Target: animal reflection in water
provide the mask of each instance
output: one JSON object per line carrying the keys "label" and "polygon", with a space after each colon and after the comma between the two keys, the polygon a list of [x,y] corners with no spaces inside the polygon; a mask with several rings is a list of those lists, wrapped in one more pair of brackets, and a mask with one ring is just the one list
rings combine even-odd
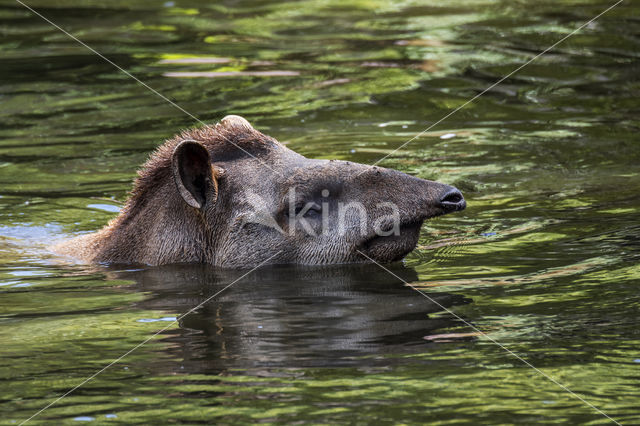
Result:
{"label": "animal reflection in water", "polygon": [[[360,264],[316,267],[286,266],[268,266],[253,272],[192,313],[179,320],[179,333],[170,330],[165,333],[172,354],[183,361],[183,368],[198,371],[267,366],[287,366],[370,365],[372,361],[362,356],[390,353],[394,354],[425,350],[425,346],[433,345],[424,338],[440,330],[461,324],[448,314],[430,318],[430,314],[443,311],[440,307],[375,265]],[[165,265],[130,272],[116,272],[117,278],[134,280],[141,291],[150,292],[151,296],[140,304],[140,308],[169,312],[179,317],[246,273],[242,271],[217,269],[209,265]],[[449,293],[428,293],[429,297],[446,307],[467,303],[469,299]],[[416,281],[416,272],[396,263],[390,270],[408,282]]]}

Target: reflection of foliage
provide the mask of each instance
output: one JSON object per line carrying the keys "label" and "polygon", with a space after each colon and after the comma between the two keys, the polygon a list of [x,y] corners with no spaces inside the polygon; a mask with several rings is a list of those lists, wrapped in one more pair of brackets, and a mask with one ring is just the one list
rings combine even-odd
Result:
{"label": "reflection of foliage", "polygon": [[[460,186],[470,203],[466,212],[429,221],[418,248],[407,260],[424,286],[463,292],[476,302],[455,310],[576,391],[582,392],[626,423],[637,423],[637,330],[639,235],[637,189],[640,185],[638,140],[637,9],[626,2],[384,161],[383,165]],[[229,113],[242,114],[304,155],[373,163],[611,4],[596,1],[436,1],[346,0],[283,2],[236,2],[132,1],[65,0],[30,4],[203,121],[214,121]],[[4,349],[0,372],[5,385],[3,413],[24,418],[161,327],[136,320],[167,316],[163,308],[149,309],[138,306],[148,295],[120,288],[125,284],[85,270],[73,277],[24,245],[23,237],[44,246],[60,235],[95,230],[115,215],[108,199],[124,200],[135,170],[158,143],[194,121],[27,11],[13,6],[1,8],[0,127],[0,288],[3,298],[0,337]],[[348,422],[390,422],[537,423],[541,421],[587,423],[601,419],[479,337],[477,342],[429,343],[429,349],[415,356],[391,354],[388,368],[377,368],[382,354],[351,367],[267,369],[208,374],[204,362],[191,365],[197,374],[182,370],[178,333],[194,331],[175,327],[162,343],[153,343],[46,414],[56,421],[84,414],[103,420],[106,413],[117,412],[119,420],[144,423],[233,421]],[[462,337],[471,330],[462,326],[441,334]],[[209,78],[181,78],[180,72],[206,72]],[[101,208],[92,197],[106,198]]]}

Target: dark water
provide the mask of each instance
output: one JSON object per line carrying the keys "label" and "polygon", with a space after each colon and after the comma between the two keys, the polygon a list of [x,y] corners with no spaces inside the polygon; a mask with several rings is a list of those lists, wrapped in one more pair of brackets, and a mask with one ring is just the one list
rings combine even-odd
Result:
{"label": "dark water", "polygon": [[[419,248],[391,270],[488,336],[484,336],[375,265],[316,268],[272,267],[256,271],[177,324],[170,322],[243,274],[190,265],[123,269],[65,264],[44,249],[53,241],[100,228],[116,214],[138,166],[153,148],[178,130],[198,123],[13,1],[2,0],[0,9],[0,415],[2,424],[20,423],[69,389],[163,328],[159,335],[31,421],[36,423],[247,423],[251,422],[492,424],[533,423],[605,424],[611,421],[490,341],[499,342],[622,424],[640,424],[640,139],[640,3],[627,1],[386,160],[381,164],[460,187],[470,204],[466,211],[432,221],[424,227]],[[373,163],[613,3],[599,1],[458,1],[444,2],[368,0],[316,1],[226,1],[207,4],[185,1],[34,1],[27,3],[206,123],[236,112],[306,156]]]}

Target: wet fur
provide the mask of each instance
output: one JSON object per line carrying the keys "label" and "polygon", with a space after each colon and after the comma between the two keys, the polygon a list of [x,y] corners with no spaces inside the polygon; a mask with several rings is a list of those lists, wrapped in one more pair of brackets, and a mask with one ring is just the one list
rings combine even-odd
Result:
{"label": "wet fur", "polygon": [[[443,214],[436,205],[442,192],[452,188],[445,185],[412,177],[396,171],[341,161],[308,159],[288,149],[274,139],[256,130],[242,117],[230,116],[215,125],[184,131],[160,146],[140,169],[129,198],[120,214],[100,231],[64,242],[54,247],[54,251],[91,263],[141,263],[155,265],[183,262],[194,262],[233,267],[243,267],[256,265],[277,253],[270,263],[291,263],[316,264],[362,262],[367,260],[357,250],[369,250],[368,255],[380,261],[397,260],[415,247],[420,225],[426,218]],[[259,202],[277,219],[284,230],[288,231],[289,223],[283,218],[287,211],[286,194],[292,185],[301,196],[312,197],[322,188],[330,188],[332,200],[343,203],[354,201],[362,203],[373,220],[381,212],[376,203],[388,201],[398,205],[404,222],[411,224],[405,235],[394,239],[368,241],[374,236],[372,229],[367,229],[364,236],[355,231],[358,224],[347,224],[348,232],[342,235],[332,231],[314,237],[301,233],[291,235],[247,221],[252,213],[252,205]],[[195,141],[204,147],[210,158],[205,201],[199,209],[188,204],[180,192],[172,159],[177,147],[185,140]]]}

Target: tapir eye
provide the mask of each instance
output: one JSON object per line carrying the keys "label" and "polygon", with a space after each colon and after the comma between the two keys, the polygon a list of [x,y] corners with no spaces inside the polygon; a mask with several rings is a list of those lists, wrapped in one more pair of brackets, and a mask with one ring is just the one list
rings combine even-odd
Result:
{"label": "tapir eye", "polygon": [[302,213],[304,217],[314,217],[319,215],[322,213],[322,209],[320,205],[314,202],[310,202],[312,203],[308,203],[300,204],[296,205],[295,212],[296,216]]}
{"label": "tapir eye", "polygon": [[307,216],[311,216],[320,215],[322,212],[322,207],[316,203],[312,203],[309,209],[306,214]]}

